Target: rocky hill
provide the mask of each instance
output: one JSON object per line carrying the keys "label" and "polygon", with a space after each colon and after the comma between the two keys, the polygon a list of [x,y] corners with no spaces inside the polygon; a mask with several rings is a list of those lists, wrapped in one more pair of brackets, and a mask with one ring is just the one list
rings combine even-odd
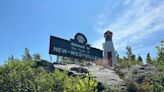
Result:
{"label": "rocky hill", "polygon": [[89,74],[94,77],[94,79],[100,83],[99,87],[102,89],[106,88],[106,90],[113,92],[137,92],[137,86],[138,86],[144,82],[147,81],[149,82],[150,81],[149,78],[150,77],[158,74],[158,69],[154,66],[149,64],[147,65],[141,65],[137,64],[132,66],[128,68],[119,68],[109,67],[105,67],[92,63],[88,66],[86,65],[68,64],[48,64],[43,66],[47,69],[47,65],[48,66],[52,67],[48,69],[52,69],[51,68],[57,69],[62,71],[66,70],[70,73],[69,74],[76,76],[76,75],[83,76],[88,76],[88,74]]}

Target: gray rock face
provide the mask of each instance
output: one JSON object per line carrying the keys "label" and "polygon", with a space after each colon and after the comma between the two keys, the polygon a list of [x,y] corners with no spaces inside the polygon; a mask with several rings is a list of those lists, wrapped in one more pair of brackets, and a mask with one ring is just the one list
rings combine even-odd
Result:
{"label": "gray rock face", "polygon": [[92,66],[88,67],[89,73],[93,76],[94,76],[97,81],[102,83],[106,85],[110,90],[112,92],[112,89],[117,89],[118,92],[125,92],[126,91],[126,87],[124,81],[125,80],[120,79],[120,78],[116,73],[114,70],[107,68],[103,68],[105,67],[94,65],[96,66]]}
{"label": "gray rock face", "polygon": [[133,81],[135,83],[140,84],[148,77],[150,77],[156,75],[158,73],[158,69],[154,66],[149,64],[145,65],[133,65],[132,67],[119,70],[125,75],[125,79]]}
{"label": "gray rock face", "polygon": [[92,67],[88,67],[88,69],[91,75],[93,75],[96,79],[97,80],[100,82],[107,84],[108,86],[111,85],[118,85],[124,82],[123,81],[123,80],[119,78],[119,77],[115,72],[115,71],[105,68],[104,68],[101,66],[90,66]]}
{"label": "gray rock face", "polygon": [[71,64],[69,65],[54,65],[55,68],[65,69],[71,71],[76,71],[78,73],[88,73],[88,72],[94,77],[95,77],[96,80],[100,82],[104,83],[108,85],[119,85],[124,82],[123,81],[123,80],[119,78],[119,76],[115,73],[116,72],[110,69],[106,68],[105,68],[101,66],[94,65],[94,66],[85,67],[81,67],[78,65]]}
{"label": "gray rock face", "polygon": [[[123,80],[119,78],[119,77],[114,70],[106,68],[105,68],[102,66],[93,65],[88,67],[82,67],[78,65],[72,64],[68,64],[70,65],[54,65],[55,68],[65,69],[70,71],[71,72],[76,75],[84,75],[89,72],[89,74],[91,74],[95,79],[96,80],[101,83],[105,84],[107,87],[112,88],[116,88],[123,91],[124,92],[124,90],[126,90],[125,84]],[[81,70],[83,71],[78,71]]]}
{"label": "gray rock face", "polygon": [[53,66],[58,69],[63,70],[67,70],[68,71],[70,75],[77,75],[82,76],[86,76],[89,71],[88,71],[86,67],[82,67],[78,65],[74,64],[61,65],[59,64],[54,64]]}

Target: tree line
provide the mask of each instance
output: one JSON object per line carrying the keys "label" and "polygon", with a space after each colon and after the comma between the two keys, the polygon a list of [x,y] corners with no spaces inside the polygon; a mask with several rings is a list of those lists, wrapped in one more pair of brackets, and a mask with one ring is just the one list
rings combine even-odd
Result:
{"label": "tree line", "polygon": [[[152,58],[150,54],[151,53],[147,53],[146,58],[146,63],[151,64],[158,61],[159,62],[164,63],[164,41],[161,41],[160,44],[161,45],[159,45],[156,47],[155,47],[157,50],[157,57],[156,58]],[[141,54],[136,55],[133,53],[132,48],[133,47],[127,46],[126,49],[126,56],[125,56],[122,58],[120,57],[118,53],[117,52],[116,58],[117,56],[117,60],[118,62],[127,61],[136,61],[141,63],[142,61],[143,63],[143,58],[139,55]]]}

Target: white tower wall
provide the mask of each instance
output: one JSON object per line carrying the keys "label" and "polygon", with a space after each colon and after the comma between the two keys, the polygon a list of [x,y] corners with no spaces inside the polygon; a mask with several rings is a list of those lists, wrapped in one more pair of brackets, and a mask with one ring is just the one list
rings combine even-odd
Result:
{"label": "white tower wall", "polygon": [[116,62],[116,52],[114,48],[113,42],[111,41],[106,41],[103,45],[103,50],[104,48],[103,55],[105,57],[103,57],[106,63],[108,63],[108,52],[112,52],[112,64],[115,64]]}
{"label": "white tower wall", "polygon": [[104,48],[103,54],[103,58],[106,63],[107,64],[111,64],[112,65],[116,63],[116,51],[115,51],[113,43],[112,38],[113,33],[109,31],[107,31],[104,35],[105,39],[106,39],[104,44],[103,45],[103,50]]}

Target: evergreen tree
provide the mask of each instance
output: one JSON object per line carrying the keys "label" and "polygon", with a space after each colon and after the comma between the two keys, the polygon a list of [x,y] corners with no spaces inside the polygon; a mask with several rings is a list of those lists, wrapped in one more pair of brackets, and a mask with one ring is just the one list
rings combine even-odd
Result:
{"label": "evergreen tree", "polygon": [[127,58],[129,61],[133,59],[131,59],[132,53],[132,48],[129,46],[126,47],[127,53],[126,51],[127,57]]}
{"label": "evergreen tree", "polygon": [[158,62],[163,64],[164,62],[164,41],[161,41],[160,46],[155,47],[157,48],[158,55],[157,60]]}
{"label": "evergreen tree", "polygon": [[32,57],[30,53],[29,54],[29,49],[25,48],[24,55],[22,55],[22,60],[27,61],[32,61]]}
{"label": "evergreen tree", "polygon": [[117,62],[121,62],[122,60],[116,50],[116,54]]}
{"label": "evergreen tree", "polygon": [[151,59],[150,53],[148,53],[146,58],[147,62],[147,63],[151,64],[152,60],[152,57]]}
{"label": "evergreen tree", "polygon": [[136,56],[134,54],[131,56],[131,60],[134,61],[135,61]]}
{"label": "evergreen tree", "polygon": [[123,57],[123,61],[127,61],[128,60],[124,55]]}
{"label": "evergreen tree", "polygon": [[41,60],[41,57],[39,53],[35,53],[37,54],[33,54],[33,59],[36,61]]}
{"label": "evergreen tree", "polygon": [[12,55],[11,55],[8,57],[8,61],[13,61],[14,60],[14,56]]}
{"label": "evergreen tree", "polygon": [[138,57],[138,61],[142,62],[142,58],[139,54]]}

